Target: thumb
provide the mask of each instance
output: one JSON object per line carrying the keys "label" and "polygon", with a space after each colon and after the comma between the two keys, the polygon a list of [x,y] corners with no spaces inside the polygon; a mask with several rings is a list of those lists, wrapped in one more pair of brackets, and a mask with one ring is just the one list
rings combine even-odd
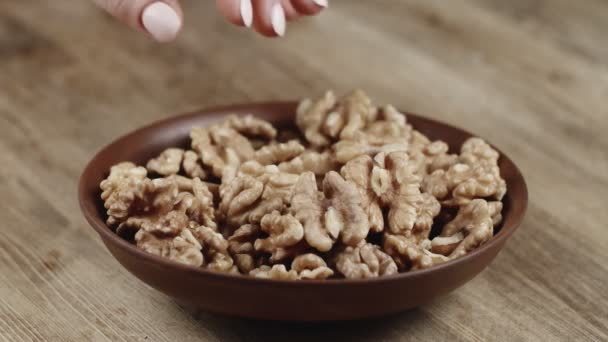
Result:
{"label": "thumb", "polygon": [[175,39],[182,26],[183,18],[183,14],[177,0],[93,0],[93,2],[100,6],[120,21],[137,30],[148,33],[151,37],[160,42],[169,42]]}

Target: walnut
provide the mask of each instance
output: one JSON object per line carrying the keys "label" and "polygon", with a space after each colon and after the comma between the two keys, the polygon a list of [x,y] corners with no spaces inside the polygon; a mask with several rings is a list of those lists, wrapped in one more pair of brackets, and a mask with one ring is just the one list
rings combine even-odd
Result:
{"label": "walnut", "polygon": [[450,259],[440,254],[433,253],[427,249],[418,250],[422,253],[420,254],[416,254],[409,256],[414,262],[414,266],[410,269],[413,270],[429,268],[436,265],[449,261]]}
{"label": "walnut", "polygon": [[405,116],[391,107],[385,107],[381,112],[381,120],[372,122],[363,130],[352,134],[352,139],[344,139],[338,142],[333,146],[336,156],[336,160],[341,163],[345,163],[359,156],[364,154],[372,156],[383,152],[388,153],[396,151],[401,151],[405,152],[409,151],[410,140],[412,133],[411,127],[405,123]]}
{"label": "walnut", "polygon": [[489,240],[493,235],[494,224],[502,209],[502,202],[488,202],[482,199],[475,199],[460,208],[456,217],[444,226],[440,236],[443,237],[452,237],[460,233],[463,233],[463,238],[449,255],[450,258],[458,257],[466,254]]}
{"label": "walnut", "polygon": [[[200,250],[201,246],[189,230],[185,229],[180,234],[173,239],[169,254],[169,259],[197,267],[201,265],[204,260]],[[143,245],[140,240],[141,249],[144,249]]]}
{"label": "walnut", "polygon": [[254,159],[262,165],[277,164],[288,161],[298,156],[304,152],[305,148],[296,140],[292,140],[288,142],[265,146],[255,152]]}
{"label": "walnut", "polygon": [[220,189],[220,195],[222,199],[219,206],[219,211],[227,216],[231,216],[243,212],[248,207],[255,203],[256,200],[261,197],[263,190],[263,183],[253,177],[246,175],[239,175],[225,187]]}
{"label": "walnut", "polygon": [[332,171],[327,174],[323,182],[323,190],[327,200],[329,201],[325,217],[325,221],[326,225],[339,227],[341,240],[344,244],[352,246],[356,245],[366,237],[369,231],[369,222],[361,203],[361,197],[356,187],[352,182],[346,181],[336,172]]}
{"label": "walnut", "polygon": [[375,144],[369,141],[369,137],[365,136],[361,136],[360,139],[352,140],[341,140],[333,146],[337,162],[343,164],[359,156],[364,155],[373,156],[384,152],[384,154],[397,151],[408,152],[408,146],[407,142],[403,141],[399,143],[383,144]]}
{"label": "walnut", "polygon": [[299,279],[324,279],[328,278],[332,276],[334,272],[330,269],[322,258],[312,253],[298,255],[291,263],[291,270],[295,271],[299,274]]}
{"label": "walnut", "polygon": [[[506,182],[501,178],[498,166],[487,163],[482,163],[471,166],[459,163],[452,166],[447,171],[437,170],[426,177],[423,182],[422,188],[434,196],[439,199],[445,199],[444,204],[449,205],[460,205],[465,204],[475,198],[487,198],[492,197],[498,200],[502,199],[506,192]],[[445,200],[451,195],[451,199]]]}
{"label": "walnut", "polygon": [[341,169],[341,173],[345,180],[350,181],[357,186],[357,188],[361,196],[361,205],[366,211],[368,218],[371,232],[381,232],[384,228],[384,220],[382,211],[380,205],[380,200],[371,187],[371,175],[374,164],[372,158],[366,155],[362,155],[350,161]]}
{"label": "walnut", "polygon": [[329,91],[324,94],[323,97],[314,102],[310,99],[306,99],[300,102],[296,112],[296,124],[303,133],[308,142],[314,146],[321,147],[329,145],[330,141],[321,131],[327,117],[328,112],[332,110],[336,104],[336,100],[333,92]]}
{"label": "walnut", "polygon": [[232,257],[226,253],[214,252],[209,253],[211,261],[206,265],[206,268],[217,272],[234,273],[239,273],[238,268],[234,263]]}
{"label": "walnut", "polygon": [[184,150],[179,148],[169,148],[165,150],[156,158],[149,160],[146,167],[150,172],[154,172],[158,174],[163,176],[167,176],[177,174],[180,170],[184,154]]}
{"label": "walnut", "polygon": [[453,197],[453,202],[459,205],[465,204],[475,198],[487,198],[492,197],[500,201],[504,196],[506,192],[506,182],[501,178],[498,166],[483,163],[476,166],[471,169],[470,177],[456,186],[452,193]]}
{"label": "walnut", "polygon": [[356,245],[366,237],[369,230],[369,223],[366,215],[361,205],[361,197],[356,187],[353,183],[344,180],[338,173],[331,171],[326,176],[323,182],[323,192],[318,191],[315,177],[312,172],[306,172],[300,176],[294,188],[291,203],[291,209],[293,214],[302,224],[304,228],[304,236],[308,244],[321,252],[325,252],[330,250],[335,240],[340,236],[342,242],[348,245]]}
{"label": "walnut", "polygon": [[322,152],[310,151],[305,151],[305,152],[291,160],[282,162],[278,166],[279,170],[285,172],[295,174],[301,174],[305,172],[310,171],[317,175],[323,175],[330,171],[337,169],[337,164],[334,155],[329,151]]}
{"label": "walnut", "polygon": [[254,154],[254,150],[249,140],[233,129],[220,124],[216,124],[206,128],[200,127],[196,127],[191,130],[192,149],[198,153],[203,165],[209,166],[216,177],[223,177],[226,169],[235,170],[240,162],[252,159]]}
{"label": "walnut", "polygon": [[255,152],[252,142],[245,136],[260,136],[269,139],[273,139],[276,135],[276,131],[272,125],[264,120],[258,119],[250,115],[244,116],[235,116],[233,115],[224,121],[205,128],[198,127],[191,130],[192,147],[200,156],[203,164],[209,166],[216,177],[221,177],[223,183],[231,181],[235,177],[240,163],[253,159],[255,156]]}
{"label": "walnut", "polygon": [[223,127],[213,127],[210,133],[212,140],[219,146],[231,149],[235,152],[241,161],[244,161],[253,159],[255,151],[248,139],[235,130],[229,127]]}
{"label": "walnut", "polygon": [[368,122],[374,121],[376,110],[372,105],[371,100],[362,90],[355,90],[341,99],[338,107],[338,111],[343,119],[339,120],[333,120],[339,123],[336,128],[333,129],[334,132],[339,131],[340,133],[340,139],[351,139],[355,137],[356,132],[365,127]]}
{"label": "walnut", "polygon": [[149,253],[163,257],[182,263],[198,267],[202,265],[204,260],[200,244],[193,235],[191,231],[187,229],[183,229],[177,234],[165,234],[160,231],[152,230],[140,229],[135,235],[136,246],[141,249]]}
{"label": "walnut", "polygon": [[267,182],[266,180],[264,191],[262,197],[265,200],[281,199],[284,204],[287,205],[291,199],[294,187],[299,177],[298,175],[280,172],[273,174],[269,175]]}
{"label": "walnut", "polygon": [[185,177],[180,175],[173,175],[163,178],[169,180],[176,182],[179,191],[181,192],[185,191],[190,192],[192,192],[193,182],[194,181],[190,178]]}
{"label": "walnut", "polygon": [[371,177],[371,187],[383,205],[389,207],[387,219],[389,231],[395,234],[407,235],[411,234],[413,229],[428,234],[433,218],[439,214],[440,207],[433,198],[420,192],[420,179],[414,172],[407,154],[403,152],[393,152],[385,155],[380,155],[375,158],[378,165],[374,166]]}
{"label": "walnut", "polygon": [[274,128],[272,124],[266,121],[255,117],[251,114],[243,116],[230,115],[226,120],[225,125],[248,137],[261,137],[270,140],[274,139],[276,137],[277,133],[276,129]]}
{"label": "walnut", "polygon": [[298,179],[298,175],[280,171],[276,165],[268,165],[264,166],[255,161],[250,161],[241,165],[238,174],[241,175],[248,175],[256,178],[256,179],[264,184],[264,190],[261,198],[265,200],[281,199],[283,203],[287,205],[291,198],[293,188]]}
{"label": "walnut", "polygon": [[234,177],[226,182],[226,178],[222,180],[221,189],[221,195],[225,190],[226,186],[235,178],[239,176],[250,176],[263,183],[267,182],[268,178],[273,174],[280,173],[276,165],[263,165],[258,162],[253,160],[240,164],[234,175]]}
{"label": "walnut", "polygon": [[193,229],[194,234],[197,238],[203,245],[205,249],[210,251],[223,253],[226,254],[228,250],[229,244],[227,240],[219,233],[213,229],[209,227],[203,226],[199,226]]}
{"label": "walnut", "polygon": [[288,271],[285,265],[281,264],[277,264],[272,266],[264,265],[250,271],[249,274],[255,277],[279,280],[298,280],[315,279],[320,280],[325,279],[333,275],[333,271],[328,267],[323,259],[314,254],[309,253],[300,255],[293,260],[291,264],[291,270]]}
{"label": "walnut", "polygon": [[430,243],[428,240],[421,240],[416,236],[408,236],[385,234],[383,245],[385,252],[392,256],[397,265],[400,270],[411,270],[427,268],[440,263],[447,261],[447,258],[439,254],[435,254],[429,251]]}
{"label": "walnut", "polygon": [[499,157],[499,153],[495,150],[481,138],[470,138],[465,141],[461,147],[461,153],[459,157],[460,162],[470,165],[474,165],[482,163],[493,165],[497,165]]}
{"label": "walnut", "polygon": [[448,154],[449,148],[446,142],[440,141],[435,141],[425,147],[423,151],[427,161],[426,160],[424,174],[432,173],[436,170],[447,170],[458,161],[458,155],[454,154]]}
{"label": "walnut", "polygon": [[397,151],[408,152],[412,133],[412,127],[406,123],[406,119],[404,115],[391,106],[385,106],[380,112],[379,120],[371,122],[361,131],[356,132],[352,134],[350,139],[344,139],[336,143],[333,147],[335,151],[337,161],[343,164],[361,155],[368,155],[373,156],[380,153],[388,153]]}
{"label": "walnut", "polygon": [[242,161],[241,160],[233,149],[229,148],[225,150],[225,161],[224,166],[222,170],[221,180],[221,184],[227,183],[234,179],[238,172],[240,165]]}
{"label": "walnut", "polygon": [[448,169],[447,171],[439,169],[424,177],[422,184],[422,190],[441,200],[447,198],[458,184],[463,182],[470,177],[471,171],[471,167],[465,164],[457,163]]}
{"label": "walnut", "polygon": [[354,279],[361,279],[396,274],[398,271],[397,266],[391,257],[387,254],[381,251],[378,246],[369,243],[365,243],[356,247],[348,246],[341,252],[336,255],[336,270],[347,278]]}
{"label": "walnut", "polygon": [[464,239],[464,235],[461,231],[453,235],[444,237],[442,236],[438,236],[432,239],[431,244],[431,252],[445,256],[449,256]]}
{"label": "walnut", "polygon": [[281,215],[278,211],[273,211],[272,213],[265,215],[262,219],[260,224],[263,231],[269,234],[269,237],[264,239],[258,239],[255,241],[254,248],[259,251],[272,252],[278,248],[282,248],[292,246],[301,241],[304,235],[304,231],[301,223],[296,218],[289,214],[285,215]]}
{"label": "walnut", "polygon": [[[383,120],[385,122],[391,123],[393,127],[407,128],[407,133],[411,133],[412,127],[407,124],[407,119],[405,115],[397,110],[394,106],[389,104],[383,106],[380,113]],[[409,134],[405,135],[409,137]]]}
{"label": "walnut", "polygon": [[[182,262],[198,266],[203,265],[204,259],[203,254],[210,262],[208,267],[223,271],[228,271],[232,265],[232,259],[227,255],[228,243],[223,237],[212,228],[198,225],[187,216],[185,212],[177,210],[173,210],[165,214],[130,217],[118,227],[120,231],[131,230],[136,230],[135,240],[138,247],[148,252]],[[225,254],[225,256],[218,255]]]}
{"label": "walnut", "polygon": [[363,134],[356,133],[350,140],[358,140],[364,137],[369,144],[377,146],[388,145],[398,145],[407,146],[412,133],[412,129],[411,125],[408,125],[405,115],[399,112],[392,105],[387,105],[380,110],[378,119],[374,121],[370,121],[366,127],[362,130]]}
{"label": "walnut", "polygon": [[259,223],[263,216],[275,210],[281,211],[284,206],[282,197],[271,197],[263,200],[264,187],[264,183],[260,180],[248,175],[239,175],[224,188],[220,189],[222,200],[220,203],[218,211],[219,215],[232,227],[239,227],[247,223]]}
{"label": "walnut", "polygon": [[[256,161],[250,161],[242,163],[235,176],[251,176],[263,184],[264,189],[262,195],[262,200],[267,201],[272,201],[279,200],[287,205],[291,197],[292,190],[298,178],[298,175],[280,171],[276,165],[263,165]],[[221,189],[222,197],[230,182],[222,184]]]}
{"label": "walnut", "polygon": [[[190,238],[191,232],[188,227],[193,223],[197,222],[207,224],[214,228],[204,227],[212,231],[215,227],[213,208],[213,196],[202,181],[197,178],[189,182],[190,192],[179,193],[178,176],[174,175],[169,177],[151,180],[147,178],[135,183],[131,182],[123,182],[122,186],[126,187],[132,196],[129,201],[122,201],[122,206],[126,211],[128,218],[119,224],[117,230],[118,234],[125,236],[130,232],[135,232],[135,241],[137,246],[149,252],[181,262],[199,266],[203,264],[204,259],[201,253],[201,245],[196,239]],[[219,263],[218,269],[223,269],[228,262],[227,258],[220,257],[214,252],[208,255],[212,263]],[[107,196],[106,204],[112,200],[111,196]],[[112,176],[110,180],[105,185],[118,178]]]}
{"label": "walnut", "polygon": [[256,225],[250,224],[245,224],[234,231],[228,239],[229,246],[228,248],[231,253],[236,254],[253,254],[255,251],[254,246],[254,242],[258,237],[260,233],[260,227]]}
{"label": "walnut", "polygon": [[128,236],[141,230],[167,235],[177,235],[183,228],[188,226],[189,219],[186,214],[180,211],[173,210],[166,213],[159,213],[137,216],[132,216],[128,218],[118,226],[116,232],[122,236]]}
{"label": "walnut", "polygon": [[244,175],[237,177],[229,183],[227,184],[226,188],[220,189],[220,196],[222,197],[222,201],[220,202],[218,211],[224,217],[228,219],[228,221],[233,220],[239,215],[246,213],[261,197],[264,187],[262,182],[250,176]]}
{"label": "walnut", "polygon": [[[236,174],[236,178],[229,182],[223,183],[220,188],[220,196],[223,200],[220,206],[220,213],[227,219],[230,226],[237,227],[246,223],[259,223],[262,217],[266,214],[275,210],[282,211],[284,207],[288,204],[292,194],[292,190],[298,177],[297,175],[281,172],[276,165],[268,165],[264,166],[256,161],[249,161],[242,164]],[[235,195],[244,190],[238,188],[245,181],[251,182],[250,186],[254,186],[257,192],[261,186],[262,194],[256,194],[257,197],[251,199],[252,202],[246,204],[246,208],[237,215],[233,213],[228,215],[227,208],[228,204],[233,207],[239,203],[229,203]]]}
{"label": "walnut", "polygon": [[296,117],[296,122],[298,126],[303,132],[307,140],[315,147],[322,147],[327,146],[333,141],[340,139],[354,139],[357,133],[365,127],[368,122],[374,121],[377,115],[377,109],[371,105],[371,101],[365,93],[359,90],[356,90],[341,98],[336,108],[336,101],[335,97],[331,91],[325,93],[323,97],[315,101],[307,99],[302,101],[298,107]]}
{"label": "walnut", "polygon": [[461,148],[461,153],[456,164],[451,165],[447,170],[439,168],[424,178],[423,189],[443,201],[445,205],[463,205],[475,198],[488,198],[492,197],[498,200],[502,199],[506,192],[506,182],[501,178],[498,163],[499,154],[480,138],[469,138]]}
{"label": "walnut", "polygon": [[[178,190],[181,192],[188,192],[193,193],[193,187],[194,179],[199,177],[189,178],[184,176],[178,175],[173,175],[165,178],[169,180],[177,182]],[[212,194],[212,198],[215,199],[219,198],[219,186],[218,184],[205,181],[201,182],[204,184],[208,191]]]}
{"label": "walnut", "polygon": [[193,229],[193,234],[201,243],[203,252],[206,258],[209,262],[206,264],[206,268],[216,271],[223,272],[235,272],[237,266],[234,266],[234,262],[228,251],[229,243],[222,235],[211,228],[203,226],[200,226]]}
{"label": "walnut", "polygon": [[412,149],[408,152],[410,159],[416,166],[416,174],[423,177],[437,170],[442,170],[447,171],[452,166],[458,162],[458,155],[448,153],[449,147],[444,141],[435,141],[421,146],[420,150],[416,149]]}
{"label": "walnut", "polygon": [[112,225],[117,222],[123,221],[129,213],[128,210],[135,200],[136,193],[147,179],[147,170],[142,167],[138,167],[134,164],[130,162],[123,162],[112,167],[108,178],[104,180],[99,184],[102,191],[101,197],[107,210],[108,220],[108,224]]}
{"label": "walnut", "polygon": [[263,265],[249,272],[249,276],[250,275],[257,278],[261,278],[279,280],[298,280],[298,273],[294,270],[287,271],[285,265],[279,264],[273,266]]}
{"label": "walnut", "polygon": [[217,178],[222,176],[224,167],[226,163],[225,160],[225,156],[226,150],[218,147],[212,141],[210,135],[209,128],[200,127],[194,127],[191,131],[190,135],[192,148],[200,157],[202,163],[210,167],[213,173]]}
{"label": "walnut", "polygon": [[321,251],[329,251],[333,245],[333,241],[337,238],[340,232],[338,227],[330,225],[325,225],[324,196],[322,192],[318,191],[315,176],[312,172],[304,172],[299,178],[295,186],[293,195],[291,201],[291,210],[293,214],[301,223],[304,229],[305,238],[309,245]]}
{"label": "walnut", "polygon": [[184,152],[182,166],[184,172],[188,177],[192,178],[196,178],[205,179],[207,174],[203,167],[200,159],[198,154],[193,151],[189,150]]}
{"label": "walnut", "polygon": [[176,203],[176,208],[186,213],[191,220],[208,227],[215,229],[217,229],[217,226],[215,218],[215,211],[213,203],[213,195],[205,183],[198,178],[194,178],[192,181],[191,192],[183,192],[178,195]]}
{"label": "walnut", "polygon": [[449,147],[444,141],[429,141],[425,136],[424,141],[414,142],[417,146],[412,145],[408,151],[411,163],[415,165],[415,173],[421,177],[424,177],[437,170],[442,170],[447,171],[450,167],[458,162],[458,155],[448,153]]}
{"label": "walnut", "polygon": [[415,233],[419,234],[421,233],[427,237],[430,232],[433,224],[434,218],[438,216],[441,210],[441,204],[436,198],[431,195],[427,193],[421,193],[421,202],[417,206],[417,216],[416,221],[414,225]]}
{"label": "walnut", "polygon": [[311,251],[311,247],[307,244],[305,240],[301,240],[301,241],[294,245],[286,247],[279,247],[273,250],[269,260],[272,263],[278,263],[283,262],[288,259],[292,259],[298,256]]}
{"label": "walnut", "polygon": [[234,264],[238,269],[240,273],[245,274],[249,274],[249,272],[256,268],[256,263],[254,257],[248,254],[242,253],[241,254],[237,254],[233,255],[233,258]]}
{"label": "walnut", "polygon": [[119,168],[114,170],[114,174],[112,174],[99,185],[103,189],[102,198],[105,202],[104,205],[107,210],[108,217],[107,224],[112,225],[119,224],[131,216],[149,215],[155,213],[165,213],[171,210],[178,193],[178,187],[176,181],[171,178],[161,178],[152,180],[145,177],[145,169],[133,168],[127,164],[119,164]]}
{"label": "walnut", "polygon": [[260,233],[260,227],[256,225],[247,224],[238,228],[228,239],[229,248],[228,249],[232,256],[236,265],[242,273],[247,274],[256,267],[257,253],[254,248],[254,242],[258,237]]}

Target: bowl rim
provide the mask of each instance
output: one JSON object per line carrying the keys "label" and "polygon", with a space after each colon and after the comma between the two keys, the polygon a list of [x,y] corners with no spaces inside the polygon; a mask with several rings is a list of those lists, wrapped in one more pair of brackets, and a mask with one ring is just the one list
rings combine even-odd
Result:
{"label": "bowl rim", "polygon": [[[264,101],[212,106],[160,119],[128,132],[118,137],[98,150],[85,166],[78,182],[78,199],[80,210],[89,224],[101,237],[105,245],[108,240],[117,246],[126,251],[133,257],[141,258],[147,262],[156,263],[160,266],[171,268],[194,275],[202,276],[221,281],[236,281],[254,284],[262,284],[299,287],[304,286],[326,286],[376,284],[392,282],[413,278],[422,277],[434,272],[454,268],[473,260],[479,255],[497,245],[505,242],[520,227],[528,207],[528,190],[526,182],[519,168],[508,156],[490,142],[484,138],[499,154],[513,165],[516,177],[521,183],[522,197],[517,200],[522,202],[522,210],[520,215],[513,217],[511,225],[502,225],[501,230],[488,241],[473,251],[465,255],[429,268],[399,273],[392,275],[361,279],[333,279],[300,281],[260,278],[239,274],[232,274],[213,271],[176,262],[141,250],[115,233],[100,216],[96,209],[95,200],[89,197],[86,188],[86,181],[89,175],[94,171],[93,167],[94,161],[115,145],[119,145],[131,136],[150,129],[156,129],[169,123],[203,115],[210,113],[248,110],[254,107],[258,108],[280,106],[296,106],[299,101]],[[406,111],[399,111],[408,117],[415,117],[432,123],[449,127],[473,136],[479,137],[460,127]]]}

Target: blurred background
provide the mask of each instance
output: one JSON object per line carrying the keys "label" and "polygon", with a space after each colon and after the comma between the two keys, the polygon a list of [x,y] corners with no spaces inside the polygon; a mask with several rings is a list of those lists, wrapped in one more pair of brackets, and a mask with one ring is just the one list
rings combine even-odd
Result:
{"label": "blurred background", "polygon": [[[227,23],[216,11],[214,1],[184,0],[185,28],[175,44],[159,45],[119,24],[88,1],[1,0],[0,7],[0,191],[5,199],[0,212],[4,238],[0,238],[0,336],[8,340],[95,340],[242,339],[282,339],[296,333],[306,338],[508,340],[607,339],[608,321],[608,244],[606,200],[608,181],[608,2],[603,0],[459,0],[388,0],[366,1],[330,0],[330,8],[317,17],[290,24],[285,38],[271,40]],[[133,278],[114,261],[81,217],[76,201],[76,181],[85,164],[97,150],[117,137],[154,120],[212,105],[315,96],[330,88],[340,93],[362,87],[379,103],[391,103],[404,110],[443,120],[486,138],[511,156],[522,170],[528,182],[532,201],[524,225],[489,269],[465,287],[425,307],[389,319],[357,325],[338,324],[313,327],[295,325],[260,325],[199,313],[187,312],[159,293]]]}

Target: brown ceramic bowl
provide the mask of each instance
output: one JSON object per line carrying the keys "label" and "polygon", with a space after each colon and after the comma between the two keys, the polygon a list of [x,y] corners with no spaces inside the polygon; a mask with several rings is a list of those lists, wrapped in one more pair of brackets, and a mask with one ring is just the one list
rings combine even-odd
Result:
{"label": "brown ceramic bowl", "polygon": [[[105,215],[100,195],[99,183],[106,177],[111,166],[122,161],[131,161],[141,165],[167,147],[188,146],[190,127],[210,123],[232,113],[241,114],[251,113],[281,126],[292,126],[296,102],[267,103],[227,106],[169,118],[140,129],[117,140],[103,149],[90,161],[81,177],[79,187],[79,200],[83,214],[115,258],[128,270],[144,282],[182,303],[209,311],[244,317],[275,320],[308,321],[346,320],[364,318],[394,313],[418,306],[455,289],[474,277],[491,262],[521,223],[527,204],[527,188],[521,173],[512,161],[503,154],[500,160],[500,170],[508,185],[508,192],[504,200],[504,222],[491,240],[468,255],[428,269],[368,280],[280,281],[216,273],[173,262],[144,252],[115,234],[104,222]],[[455,127],[418,116],[409,114],[408,119],[413,126],[433,139],[443,139],[456,151],[471,134]]]}

